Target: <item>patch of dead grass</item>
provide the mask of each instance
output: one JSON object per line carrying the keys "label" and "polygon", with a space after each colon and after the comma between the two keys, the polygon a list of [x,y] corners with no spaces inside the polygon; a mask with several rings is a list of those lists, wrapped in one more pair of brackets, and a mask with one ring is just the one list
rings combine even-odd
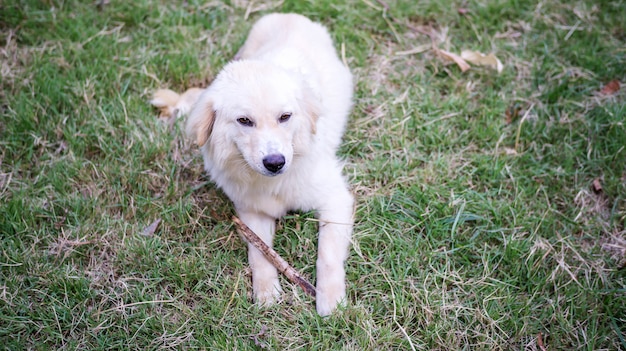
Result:
{"label": "patch of dead grass", "polygon": [[589,189],[581,189],[574,199],[574,204],[578,205],[578,213],[573,220],[584,225],[599,224],[606,230],[610,227],[609,218],[610,220],[610,206],[608,197],[603,192],[596,193]]}
{"label": "patch of dead grass", "polygon": [[48,247],[48,254],[61,258],[63,260],[67,259],[71,254],[77,252],[76,249],[83,246],[88,245],[94,244],[94,240],[87,240],[88,235],[81,237],[76,236],[73,238],[70,230],[66,231],[65,228],[60,228],[60,235],[52,239]]}
{"label": "patch of dead grass", "polygon": [[600,238],[600,246],[609,256],[616,264],[616,269],[622,269],[626,268],[626,230],[620,230],[616,228],[610,233],[607,233]]}
{"label": "patch of dead grass", "polygon": [[10,95],[14,94],[17,89],[21,86],[27,86],[33,79],[36,70],[29,69],[32,64],[34,55],[49,49],[54,45],[48,42],[44,43],[39,47],[18,46],[16,29],[10,29],[0,33],[0,42],[4,42],[4,46],[0,47],[0,76],[3,89],[0,89],[0,100],[4,100]]}

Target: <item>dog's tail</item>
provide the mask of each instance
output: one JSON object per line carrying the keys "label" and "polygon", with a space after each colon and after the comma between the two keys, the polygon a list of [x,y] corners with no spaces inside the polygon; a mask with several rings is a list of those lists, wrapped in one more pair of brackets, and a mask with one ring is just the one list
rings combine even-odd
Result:
{"label": "dog's tail", "polygon": [[183,116],[189,113],[191,109],[198,99],[200,95],[204,90],[199,88],[190,88],[182,94],[180,94],[168,89],[161,89],[156,91],[150,101],[151,104],[160,110],[160,117],[167,118]]}

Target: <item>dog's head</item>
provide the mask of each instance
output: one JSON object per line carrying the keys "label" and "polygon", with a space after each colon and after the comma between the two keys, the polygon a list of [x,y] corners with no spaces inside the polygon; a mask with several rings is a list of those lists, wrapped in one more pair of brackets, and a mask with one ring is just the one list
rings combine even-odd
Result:
{"label": "dog's head", "polygon": [[306,152],[315,134],[319,103],[316,95],[299,74],[289,72],[268,63],[244,60],[230,63],[222,71],[211,85],[200,97],[191,112],[187,124],[187,134],[208,151],[205,154],[215,166],[224,168],[228,165],[243,165],[242,160],[251,169],[264,176],[275,176],[287,171],[294,158]]}

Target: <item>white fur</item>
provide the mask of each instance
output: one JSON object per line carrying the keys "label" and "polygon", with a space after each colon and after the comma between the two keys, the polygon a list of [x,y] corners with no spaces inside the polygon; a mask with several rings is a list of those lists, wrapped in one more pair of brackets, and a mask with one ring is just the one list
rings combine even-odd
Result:
{"label": "white fur", "polygon": [[[302,16],[293,14],[271,14],[262,18],[254,25],[247,40],[237,55],[237,60],[227,64],[213,82],[201,95],[189,115],[186,131],[200,144],[206,170],[233,202],[240,218],[267,243],[271,245],[275,229],[275,220],[291,210],[315,210],[320,222],[317,267],[316,307],[319,315],[328,315],[346,298],[344,263],[348,255],[353,223],[354,200],[341,173],[342,166],[336,155],[352,104],[353,83],[351,73],[338,58],[329,35],[324,27]],[[277,270],[253,246],[248,245],[249,262],[252,272],[254,296],[258,304],[269,305],[278,300],[281,292]],[[278,172],[273,172],[264,167],[264,159],[271,155],[282,155],[286,162]],[[238,120],[243,117],[252,122],[253,126],[242,125]],[[291,118],[286,121],[279,120],[284,113],[291,113]]]}

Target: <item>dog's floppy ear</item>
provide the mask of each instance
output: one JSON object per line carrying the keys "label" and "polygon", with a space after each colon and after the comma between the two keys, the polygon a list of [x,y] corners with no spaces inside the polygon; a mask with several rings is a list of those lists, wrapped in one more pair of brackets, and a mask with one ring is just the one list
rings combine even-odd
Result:
{"label": "dog's floppy ear", "polygon": [[306,105],[307,116],[310,120],[311,126],[311,132],[312,134],[316,134],[317,130],[317,123],[319,116],[319,112],[318,105],[314,103],[310,104],[309,103],[307,107]]}
{"label": "dog's floppy ear", "polygon": [[312,89],[305,84],[304,96],[300,100],[300,105],[306,116],[309,120],[311,124],[311,133],[316,135],[317,127],[317,123],[320,113],[321,113],[320,108],[321,104],[319,99]]}
{"label": "dog's floppy ear", "polygon": [[203,146],[207,141],[212,131],[216,113],[213,108],[213,103],[205,97],[201,97],[196,105],[192,109],[187,122],[186,129],[187,134],[190,138],[195,140],[198,146]]}

